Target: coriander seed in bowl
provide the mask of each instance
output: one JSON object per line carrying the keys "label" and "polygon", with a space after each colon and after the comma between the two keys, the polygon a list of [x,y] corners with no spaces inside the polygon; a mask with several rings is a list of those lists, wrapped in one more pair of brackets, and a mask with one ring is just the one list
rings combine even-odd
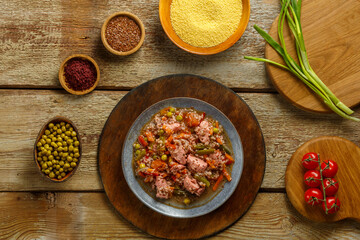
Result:
{"label": "coriander seed in bowl", "polygon": [[145,35],[144,27],[140,19],[136,16],[130,13],[126,12],[117,12],[107,18],[102,27],[101,32],[101,38],[104,45],[107,50],[113,54],[122,56],[129,55],[135,52],[140,48],[143,43]]}

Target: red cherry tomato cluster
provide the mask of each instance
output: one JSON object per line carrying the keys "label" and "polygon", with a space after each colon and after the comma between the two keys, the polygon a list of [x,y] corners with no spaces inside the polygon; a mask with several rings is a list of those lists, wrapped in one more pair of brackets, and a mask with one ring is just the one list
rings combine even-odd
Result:
{"label": "red cherry tomato cluster", "polygon": [[339,199],[334,196],[337,192],[339,188],[339,184],[334,178],[338,170],[338,166],[336,162],[332,160],[324,160],[321,164],[320,159],[318,154],[313,152],[309,152],[303,156],[302,163],[304,167],[308,170],[305,174],[304,177],[305,184],[310,187],[305,193],[305,200],[308,204],[313,206],[317,205],[322,204],[322,207],[326,214],[332,214],[336,212],[340,209],[340,203]]}

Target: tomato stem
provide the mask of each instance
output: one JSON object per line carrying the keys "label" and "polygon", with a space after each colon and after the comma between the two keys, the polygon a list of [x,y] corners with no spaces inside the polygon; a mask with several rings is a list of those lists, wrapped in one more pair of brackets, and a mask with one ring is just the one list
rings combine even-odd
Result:
{"label": "tomato stem", "polygon": [[320,155],[318,153],[318,157],[319,169],[320,167],[319,171],[320,171],[321,182],[323,193],[323,199],[325,207],[325,212],[328,216],[328,210],[329,210],[327,206],[326,199],[326,193],[324,185],[324,182],[322,173],[323,171],[321,167]]}

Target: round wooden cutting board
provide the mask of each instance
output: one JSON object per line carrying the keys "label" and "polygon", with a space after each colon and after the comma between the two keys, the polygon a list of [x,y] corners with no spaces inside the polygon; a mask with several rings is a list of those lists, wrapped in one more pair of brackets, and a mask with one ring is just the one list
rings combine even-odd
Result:
{"label": "round wooden cutting board", "polygon": [[[348,218],[354,219],[360,222],[360,148],[355,144],[350,141],[343,138],[330,136],[323,136],[311,140],[302,145],[293,155],[288,164],[285,177],[286,189],[287,194],[290,201],[300,214],[311,220],[322,222],[333,222]],[[336,161],[338,165],[338,172],[334,178],[339,182],[339,189],[336,195],[339,199],[341,203],[340,209],[337,213],[326,215],[321,206],[311,206],[306,203],[304,198],[304,194],[307,188],[303,180],[306,170],[302,165],[302,157],[308,152],[315,152],[320,154],[321,161],[329,159]]]}
{"label": "round wooden cutting board", "polygon": [[[360,44],[360,0],[303,0],[302,7],[302,25],[306,48],[311,66],[320,78],[346,106],[352,107],[360,103],[360,52],[359,48]],[[288,100],[294,105],[304,110],[322,113],[331,112],[327,106],[300,80],[294,77],[290,72],[280,69],[269,64],[266,64],[268,74],[275,88]],[[284,35],[287,48],[292,57],[297,59],[292,35],[289,31],[288,27],[285,23]],[[280,63],[284,63],[280,56],[267,44],[265,50],[265,57]],[[279,41],[277,35],[278,18],[273,23],[269,33],[275,40]]]}
{"label": "round wooden cutting board", "polygon": [[[246,103],[236,94],[231,90],[213,80],[193,75],[171,75],[146,82],[130,92],[119,102],[110,115],[105,125],[100,138],[98,156],[99,169],[104,189],[111,203],[122,216],[134,225],[146,232],[157,237],[173,239],[194,239],[209,236],[228,227],[240,218],[247,211],[254,200],[261,185],[265,168],[265,146],[260,127],[253,113]],[[243,172],[239,183],[234,193],[221,207],[206,215],[194,218],[184,219],[167,217],[152,210],[143,204],[132,192],[125,181],[121,165],[121,151],[124,140],[129,129],[137,117],[148,107],[164,99],[174,97],[192,97],[208,102],[224,113],[234,125],[241,139],[244,152],[244,161]]]}

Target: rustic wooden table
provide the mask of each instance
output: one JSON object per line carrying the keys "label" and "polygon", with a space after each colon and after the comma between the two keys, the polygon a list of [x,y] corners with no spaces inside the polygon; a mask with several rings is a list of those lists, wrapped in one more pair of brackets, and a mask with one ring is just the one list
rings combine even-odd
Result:
{"label": "rustic wooden table", "polygon": [[[292,154],[300,145],[311,138],[323,135],[334,135],[344,137],[359,144],[360,128],[355,123],[343,120],[334,115],[323,115],[308,113],[295,108],[278,95],[267,78],[263,64],[244,60],[243,55],[264,56],[264,42],[251,26],[256,23],[267,30],[279,11],[279,0],[252,0],[249,26],[240,41],[227,51],[213,56],[197,56],[186,53],[175,46],[166,36],[159,21],[157,0],[138,0],[126,1],[116,0],[100,1],[80,0],[70,1],[48,0],[40,1],[22,0],[2,1],[0,8],[0,176],[0,239],[16,238],[77,239],[108,238],[152,238],[131,225],[115,212],[106,197],[100,180],[97,163],[97,149],[99,136],[106,120],[116,103],[131,89],[153,78],[174,73],[191,73],[211,78],[235,90],[252,108],[261,126],[265,138],[267,157],[266,171],[261,190],[249,211],[231,227],[213,237],[217,239],[229,238],[240,239],[258,238],[287,239],[360,238],[360,223],[349,220],[331,224],[314,223],[299,215],[287,200],[284,179],[286,165]],[[32,159],[33,144],[40,127],[49,119],[57,115],[63,115],[73,120],[78,127],[83,141],[83,158],[79,169],[69,181],[59,184],[49,182],[40,175]],[[100,39],[100,29],[103,22],[111,13],[121,10],[133,12],[141,18],[146,28],[146,38],[143,47],[135,54],[123,58],[112,55],[105,50]],[[85,96],[73,96],[64,91],[59,84],[57,76],[59,65],[65,58],[74,53],[90,54],[98,63],[101,71],[101,78],[98,88],[92,93]]]}

